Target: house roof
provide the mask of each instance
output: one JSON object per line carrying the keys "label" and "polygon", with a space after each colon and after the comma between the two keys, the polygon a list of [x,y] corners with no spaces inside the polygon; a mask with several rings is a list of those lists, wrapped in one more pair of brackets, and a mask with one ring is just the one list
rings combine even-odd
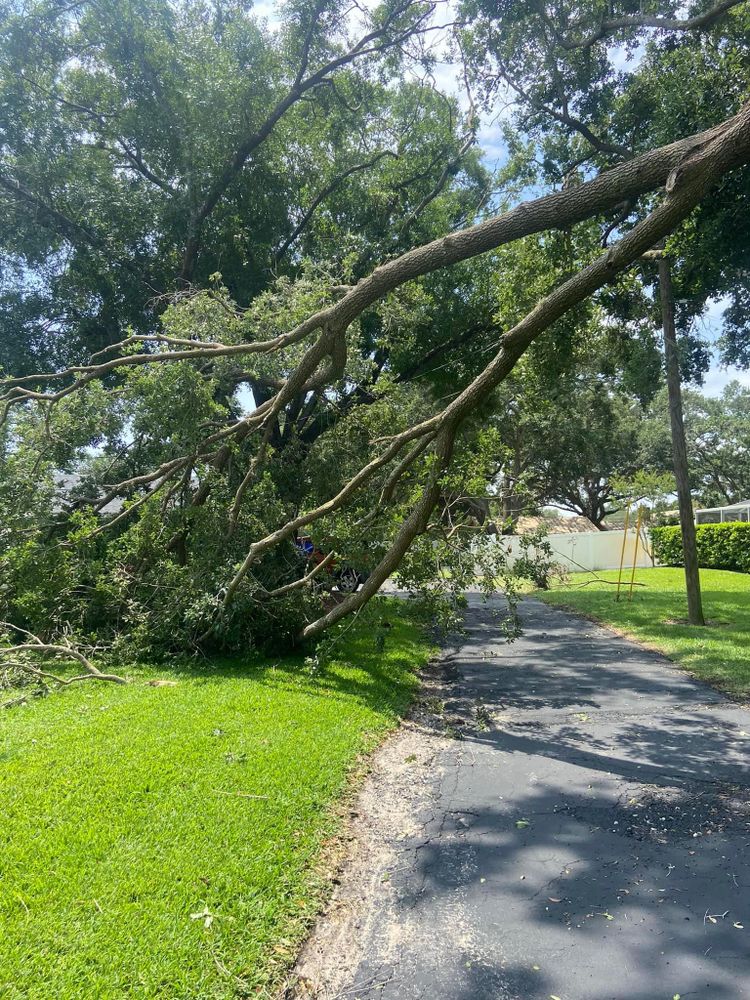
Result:
{"label": "house roof", "polygon": [[568,534],[590,532],[598,530],[594,524],[588,518],[581,516],[550,515],[552,516],[520,516],[516,524],[516,534],[526,534],[544,528],[550,534]]}
{"label": "house roof", "polygon": [[[77,472],[65,472],[59,471],[54,473],[54,477],[57,495],[53,503],[53,510],[60,511],[70,500],[72,495],[82,485],[82,478]],[[102,515],[118,514],[123,508],[122,498],[116,497],[99,510]]]}
{"label": "house roof", "polygon": [[704,508],[696,509],[695,513],[710,513],[724,511],[742,510],[750,508],[750,499],[736,503],[724,505],[718,507]]}

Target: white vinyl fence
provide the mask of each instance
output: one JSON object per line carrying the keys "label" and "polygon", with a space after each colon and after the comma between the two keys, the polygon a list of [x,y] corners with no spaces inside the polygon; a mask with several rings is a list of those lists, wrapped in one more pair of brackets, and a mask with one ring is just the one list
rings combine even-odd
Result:
{"label": "white vinyl fence", "polygon": [[[621,529],[602,532],[596,531],[590,532],[551,534],[546,537],[555,554],[555,561],[570,571],[589,571],[613,569],[619,569],[624,533]],[[651,567],[654,563],[650,553],[651,549],[649,539],[644,531],[638,540],[638,549],[636,563],[636,567]],[[635,551],[636,534],[634,530],[628,530],[623,566],[632,568]],[[510,550],[511,560],[520,553],[520,538],[516,536],[503,536],[498,540]]]}

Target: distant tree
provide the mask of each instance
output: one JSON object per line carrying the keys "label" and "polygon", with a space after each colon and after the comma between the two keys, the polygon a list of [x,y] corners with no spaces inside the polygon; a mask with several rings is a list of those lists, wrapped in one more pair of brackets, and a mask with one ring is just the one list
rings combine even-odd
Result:
{"label": "distant tree", "polygon": [[[711,397],[690,389],[684,390],[683,403],[688,457],[694,501],[701,506],[717,506],[735,503],[750,497],[750,390],[734,380],[726,386],[719,397]],[[648,411],[648,417],[641,429],[642,452],[645,460],[654,468],[667,467],[671,456],[671,443],[666,416],[665,392],[659,392]]]}
{"label": "distant tree", "polygon": [[638,466],[638,416],[640,408],[636,401],[612,392],[604,383],[576,384],[557,394],[551,403],[542,403],[529,415],[523,473],[519,484],[533,506],[552,506],[586,517],[600,530],[606,530],[605,519],[620,510],[629,498],[621,492],[621,483],[634,474]]}

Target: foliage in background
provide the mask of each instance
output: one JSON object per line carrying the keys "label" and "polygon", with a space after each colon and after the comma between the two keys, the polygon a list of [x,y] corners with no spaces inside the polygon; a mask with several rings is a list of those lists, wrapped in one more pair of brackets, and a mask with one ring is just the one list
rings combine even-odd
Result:
{"label": "foliage in background", "polygon": [[[707,568],[728,570],[750,573],[750,525],[746,522],[723,522],[725,523],[696,525],[697,548],[699,565]],[[680,528],[676,526],[663,525],[650,528],[654,556],[659,563],[668,566],[679,566],[683,565],[682,538]]]}
{"label": "foliage in background", "polygon": [[234,300],[246,307],[280,275],[296,276],[305,256],[322,262],[350,256],[358,276],[378,258],[456,224],[484,200],[487,181],[454,102],[403,71],[412,34],[418,34],[427,9],[418,3],[385,3],[373,13],[375,39],[356,48],[369,29],[364,18],[357,32],[341,2],[286,4],[275,30],[245,0],[134,0],[60,5],[56,0],[0,2],[0,120],[4,134],[0,163],[0,246],[0,366],[18,374],[80,359],[132,332],[153,333],[172,293],[207,286],[211,275],[220,270]]}
{"label": "foliage in background", "polygon": [[[713,398],[688,388],[683,393],[683,409],[691,483],[696,504],[702,507],[720,506],[741,502],[750,496],[750,390],[733,380],[724,389],[719,397]],[[646,412],[639,433],[642,461],[645,467],[665,468],[672,459],[666,393],[658,393]]]}

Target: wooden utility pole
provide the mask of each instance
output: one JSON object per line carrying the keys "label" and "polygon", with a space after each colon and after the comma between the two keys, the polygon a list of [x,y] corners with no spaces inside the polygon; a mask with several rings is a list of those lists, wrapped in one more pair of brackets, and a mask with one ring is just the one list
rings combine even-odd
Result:
{"label": "wooden utility pole", "polygon": [[663,254],[659,256],[658,265],[667,387],[668,391],[674,470],[676,482],[683,548],[689,622],[694,625],[706,625],[703,614],[697,553],[696,534],[689,477],[683,415],[679,364],[675,328],[675,313],[670,260]]}

